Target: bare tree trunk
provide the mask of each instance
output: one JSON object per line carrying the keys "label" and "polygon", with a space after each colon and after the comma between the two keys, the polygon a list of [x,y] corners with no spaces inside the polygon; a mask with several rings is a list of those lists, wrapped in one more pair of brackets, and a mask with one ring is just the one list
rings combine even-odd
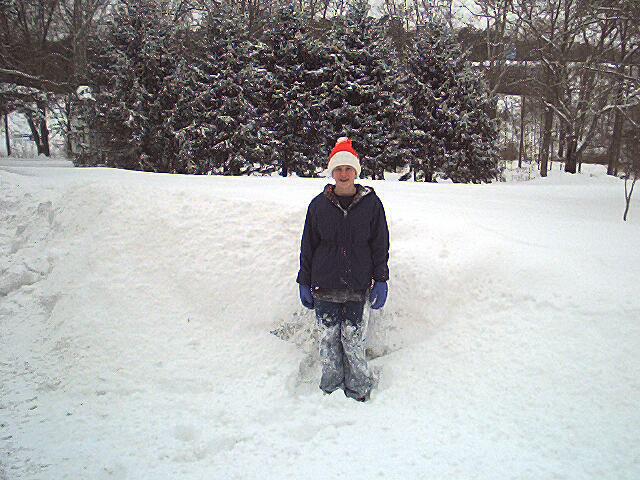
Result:
{"label": "bare tree trunk", "polygon": [[423,169],[424,177],[424,181],[430,183],[436,183],[433,171],[430,169]]}
{"label": "bare tree trunk", "polygon": [[324,3],[324,5],[322,17],[323,20],[327,18],[328,9],[330,5],[330,0],[325,0]]}
{"label": "bare tree trunk", "polygon": [[8,123],[8,113],[4,113],[3,115],[4,121],[5,139],[7,152],[7,156],[11,156],[11,149],[9,132]]}
{"label": "bare tree trunk", "polygon": [[562,160],[564,156],[564,146],[566,141],[565,134],[564,122],[560,122],[560,126],[558,138],[558,155],[557,155],[559,160],[562,161]]}
{"label": "bare tree trunk", "polygon": [[32,134],[35,143],[37,148],[37,154],[39,155],[43,154],[48,157],[50,156],[49,137],[49,132],[46,119],[46,107],[41,103],[39,103],[37,113],[30,111],[25,113],[26,118]]}
{"label": "bare tree trunk", "polygon": [[[512,100],[510,101],[509,102],[509,118],[510,126],[513,126],[515,122],[514,102]],[[510,128],[511,133],[511,137],[510,139],[512,144],[515,145],[516,141],[516,132],[515,128]]]}
{"label": "bare tree trunk", "polygon": [[576,158],[578,167],[577,168],[578,173],[581,173],[582,161],[583,156],[582,155],[582,151],[580,151],[576,153]]}
{"label": "bare tree trunk", "polygon": [[50,156],[49,129],[48,128],[46,116],[46,106],[42,103],[39,107],[39,118],[40,140],[43,154],[48,157]]}
{"label": "bare tree trunk", "polygon": [[520,133],[520,141],[518,157],[518,168],[522,168],[522,161],[525,154],[525,135],[524,137],[525,115],[526,98],[523,94],[521,97]]}
{"label": "bare tree trunk", "polygon": [[540,167],[540,173],[543,178],[547,176],[548,161],[549,159],[553,119],[553,111],[550,107],[546,106],[544,116],[543,137],[541,151],[540,160],[541,158]]}
{"label": "bare tree trunk", "polygon": [[72,117],[73,113],[72,104],[72,100],[71,96],[67,96],[65,103],[66,123],[65,146],[65,150],[66,154],[70,159],[73,155],[73,144],[72,139],[76,133],[72,131],[73,125]]}
{"label": "bare tree trunk", "polygon": [[[617,167],[621,151],[622,137],[622,133],[624,122],[623,111],[618,107],[614,113],[614,122],[613,133],[608,153],[608,160],[607,175],[617,175]],[[626,73],[627,40],[629,23],[628,19],[623,20],[619,19],[618,28],[620,36],[620,62],[617,68],[618,73],[624,77]],[[618,80],[615,95],[615,100],[617,106],[623,103],[624,89],[623,81]]]}
{"label": "bare tree trunk", "polygon": [[74,78],[77,84],[83,84],[86,77],[87,67],[87,34],[85,24],[86,20],[84,17],[85,6],[82,0],[74,0],[73,7],[72,29],[73,41],[73,56]]}
{"label": "bare tree trunk", "polygon": [[627,216],[629,209],[631,197],[637,178],[638,177],[634,177],[629,192],[627,189],[627,180],[625,177],[625,193],[626,205],[623,217],[623,221],[627,221]]}
{"label": "bare tree trunk", "polygon": [[29,126],[31,131],[32,136],[37,148],[37,154],[39,155],[42,153],[41,150],[40,133],[38,129],[34,120],[32,112],[26,112],[25,115]]}
{"label": "bare tree trunk", "polygon": [[565,160],[565,172],[571,173],[575,174],[577,165],[577,139],[573,131],[572,127],[569,127],[569,131],[567,137],[567,146]]}
{"label": "bare tree trunk", "polygon": [[[618,160],[620,156],[622,135],[623,119],[623,115],[620,109],[616,107],[614,114],[614,122],[613,133],[608,152],[608,160],[607,175],[614,175],[614,173],[617,169]],[[621,86],[619,88],[621,91]]]}
{"label": "bare tree trunk", "polygon": [[[539,153],[541,146],[542,126],[542,122],[540,122],[535,126],[538,128],[533,128],[531,146],[534,151],[537,149]],[[539,170],[540,160],[539,155],[536,161],[536,165]]]}

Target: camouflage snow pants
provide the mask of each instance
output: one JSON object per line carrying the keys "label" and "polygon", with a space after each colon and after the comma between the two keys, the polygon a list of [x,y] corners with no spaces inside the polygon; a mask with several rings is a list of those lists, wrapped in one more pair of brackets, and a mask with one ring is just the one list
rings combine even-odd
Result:
{"label": "camouflage snow pants", "polygon": [[322,376],[320,384],[320,388],[328,394],[342,387],[346,396],[357,399],[368,398],[372,385],[371,379],[365,355],[365,326],[363,320],[364,302],[356,302],[336,303],[316,299],[315,311],[318,323],[322,330],[320,345],[320,355],[322,366]]}

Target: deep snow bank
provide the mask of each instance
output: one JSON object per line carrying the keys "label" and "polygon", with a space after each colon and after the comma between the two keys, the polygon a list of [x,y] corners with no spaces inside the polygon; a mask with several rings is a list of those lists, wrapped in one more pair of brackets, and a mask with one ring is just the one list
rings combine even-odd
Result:
{"label": "deep snow bank", "polygon": [[[621,221],[623,195],[619,181],[598,174],[573,177],[560,174],[526,183],[483,186],[371,182],[385,203],[392,236],[390,298],[384,311],[371,316],[375,360],[370,363],[381,378],[370,403],[362,405],[335,394],[324,398],[318,390],[311,314],[299,306],[295,277],[300,233],[308,201],[321,190],[324,181],[303,179],[187,177],[98,169],[48,168],[0,163],[0,374],[0,437],[6,447],[0,457],[7,478],[325,478],[595,478],[636,478],[639,474],[640,339],[639,223]],[[291,339],[288,343],[269,333],[275,330]]]}

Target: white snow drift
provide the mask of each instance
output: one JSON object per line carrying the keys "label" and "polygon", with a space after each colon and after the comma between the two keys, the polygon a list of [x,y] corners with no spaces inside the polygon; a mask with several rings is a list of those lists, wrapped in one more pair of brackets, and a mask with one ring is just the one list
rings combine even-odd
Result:
{"label": "white snow drift", "polygon": [[385,204],[391,232],[390,295],[383,313],[371,313],[371,365],[380,379],[369,403],[357,403],[338,393],[324,397],[319,390],[312,314],[300,306],[294,281],[298,266],[299,239],[307,205],[326,182],[306,179],[189,177],[100,169],[73,169],[66,162],[0,162],[0,478],[15,479],[334,479],[640,479],[640,232],[638,200],[631,207],[631,222],[622,223],[623,185],[599,171],[575,176],[559,174],[525,183],[484,185],[431,185],[395,182],[370,182]]}

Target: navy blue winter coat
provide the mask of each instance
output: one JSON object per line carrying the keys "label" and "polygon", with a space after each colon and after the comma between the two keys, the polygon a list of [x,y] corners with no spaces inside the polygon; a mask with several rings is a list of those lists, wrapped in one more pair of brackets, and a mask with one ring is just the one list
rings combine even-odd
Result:
{"label": "navy blue winter coat", "polygon": [[389,253],[389,234],[383,204],[372,188],[356,184],[357,192],[350,206],[345,211],[340,205],[334,192],[334,185],[328,184],[322,193],[313,199],[308,208],[301,242],[300,269],[297,278],[299,284],[308,285],[315,289],[364,291],[371,286],[372,281],[387,281],[389,277],[388,263]]}

